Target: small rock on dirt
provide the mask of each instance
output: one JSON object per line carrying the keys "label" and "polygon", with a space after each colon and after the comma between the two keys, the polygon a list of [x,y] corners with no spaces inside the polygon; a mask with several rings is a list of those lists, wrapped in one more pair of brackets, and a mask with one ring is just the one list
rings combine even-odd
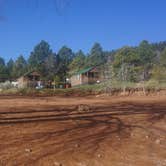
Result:
{"label": "small rock on dirt", "polygon": [[161,142],[160,138],[159,140],[158,138],[155,142],[156,144],[160,144]]}
{"label": "small rock on dirt", "polygon": [[79,144],[75,144],[75,148],[79,148],[81,146]]}
{"label": "small rock on dirt", "polygon": [[131,133],[131,137],[134,137],[135,136],[134,133]]}
{"label": "small rock on dirt", "polygon": [[64,166],[62,164],[58,162],[54,162],[54,166]]}
{"label": "small rock on dirt", "polygon": [[78,163],[77,166],[88,166],[86,164],[82,163]]}
{"label": "small rock on dirt", "polygon": [[26,152],[28,153],[32,152],[32,149],[30,149],[26,148],[25,151]]}
{"label": "small rock on dirt", "polygon": [[100,158],[103,156],[100,154],[98,154],[97,157]]}
{"label": "small rock on dirt", "polygon": [[87,112],[91,111],[91,109],[89,105],[82,104],[78,105],[78,109],[77,107],[78,112],[82,113],[83,112]]}

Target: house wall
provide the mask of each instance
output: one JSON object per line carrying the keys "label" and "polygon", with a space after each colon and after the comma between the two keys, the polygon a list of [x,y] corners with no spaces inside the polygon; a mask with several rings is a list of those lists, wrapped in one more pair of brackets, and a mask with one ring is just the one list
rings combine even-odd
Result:
{"label": "house wall", "polygon": [[74,86],[81,85],[82,83],[82,77],[79,73],[78,75],[73,75],[71,78],[71,85]]}
{"label": "house wall", "polygon": [[99,72],[89,72],[83,75],[83,81],[81,81],[85,84],[93,84],[98,82],[96,81],[100,81],[101,82],[102,80],[101,76]]}
{"label": "house wall", "polygon": [[34,81],[29,80],[27,77],[22,77],[18,79],[18,88],[25,88],[29,87],[33,88],[37,86],[38,83],[39,82],[34,80]]}
{"label": "house wall", "polygon": [[91,78],[89,77],[88,83],[90,84],[97,83],[97,81],[100,79],[96,78]]}
{"label": "house wall", "polygon": [[86,84],[92,84],[97,82],[99,80],[100,81],[102,80],[98,77],[91,77],[85,74],[80,74],[82,75],[75,75],[71,77],[71,85],[74,86]]}
{"label": "house wall", "polygon": [[83,74],[73,75],[70,80],[71,80],[71,85],[73,86],[87,84],[92,84],[97,83],[97,81],[103,82],[102,81],[104,80],[102,75],[100,71],[96,68],[94,68],[94,69],[88,72]]}
{"label": "house wall", "polygon": [[39,81],[40,81],[40,76],[41,78],[40,74],[34,71],[35,72],[28,73],[21,77],[17,79],[18,84],[18,88],[28,88],[26,87],[35,88],[37,86]]}
{"label": "house wall", "polygon": [[89,79],[87,73],[83,74],[82,75],[82,84],[88,84],[89,83]]}
{"label": "house wall", "polygon": [[20,77],[18,80],[18,88],[26,88],[28,85],[28,80],[24,77]]}
{"label": "house wall", "polygon": [[81,85],[85,84],[96,83],[98,79],[98,77],[96,78],[92,78],[87,74],[89,73],[84,73],[86,74],[81,74],[75,75],[71,77],[71,85],[74,86]]}

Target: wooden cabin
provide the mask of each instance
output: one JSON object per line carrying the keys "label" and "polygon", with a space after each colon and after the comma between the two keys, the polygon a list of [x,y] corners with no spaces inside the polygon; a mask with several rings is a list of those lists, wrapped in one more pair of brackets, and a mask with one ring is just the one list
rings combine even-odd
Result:
{"label": "wooden cabin", "polygon": [[71,76],[73,77],[70,78],[71,84],[71,86],[75,86],[79,85],[90,84],[98,83],[102,81],[102,79],[100,71],[97,67],[89,67],[91,68],[87,68],[78,72]]}
{"label": "wooden cabin", "polygon": [[35,71],[31,71],[33,72],[29,72],[25,74],[19,78],[18,78],[17,82],[18,80],[18,88],[26,88],[30,87],[31,88],[35,88],[41,84],[41,77],[40,73],[39,73]]}

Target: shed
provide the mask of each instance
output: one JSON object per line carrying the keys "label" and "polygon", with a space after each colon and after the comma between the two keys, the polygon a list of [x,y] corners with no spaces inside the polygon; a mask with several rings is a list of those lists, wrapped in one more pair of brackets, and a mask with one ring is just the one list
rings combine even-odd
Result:
{"label": "shed", "polygon": [[24,75],[19,78],[18,78],[17,82],[18,80],[18,87],[21,88],[27,88],[25,87],[36,88],[40,83],[41,85],[41,74],[36,71],[30,71],[32,72],[28,72],[24,74]]}

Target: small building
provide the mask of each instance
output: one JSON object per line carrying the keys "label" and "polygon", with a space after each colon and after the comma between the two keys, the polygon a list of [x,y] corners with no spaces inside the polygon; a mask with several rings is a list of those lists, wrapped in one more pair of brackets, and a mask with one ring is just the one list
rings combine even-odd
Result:
{"label": "small building", "polygon": [[29,72],[25,74],[19,78],[18,77],[17,83],[18,81],[18,88],[25,88],[29,87],[32,88],[36,88],[36,87],[41,85],[41,77],[40,73],[39,73],[35,71],[30,71],[32,72]]}
{"label": "small building", "polygon": [[100,71],[97,67],[89,67],[91,68],[87,68],[80,71],[71,76],[70,80],[71,82],[71,86],[75,86],[79,85],[90,84],[98,83],[102,81],[102,79]]}

